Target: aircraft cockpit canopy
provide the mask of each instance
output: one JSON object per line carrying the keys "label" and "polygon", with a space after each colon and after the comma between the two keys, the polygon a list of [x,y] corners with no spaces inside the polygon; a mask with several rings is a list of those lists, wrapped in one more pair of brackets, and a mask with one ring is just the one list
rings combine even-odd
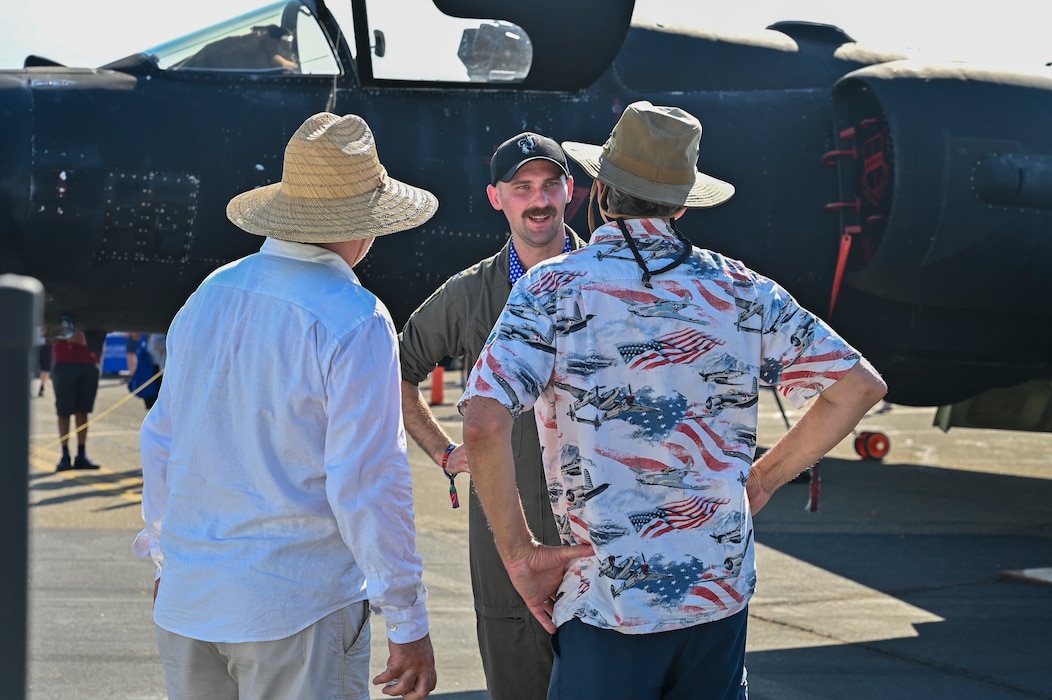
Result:
{"label": "aircraft cockpit canopy", "polygon": [[339,65],[323,32],[310,9],[298,1],[274,3],[166,43],[145,52],[162,70],[216,70],[261,71],[332,75],[340,72]]}
{"label": "aircraft cockpit canopy", "polygon": [[[167,71],[212,71],[323,75],[342,75],[342,62],[368,50],[368,79],[454,83],[522,83],[533,65],[534,45],[527,33],[514,23],[498,19],[452,17],[442,13],[431,0],[421,0],[396,6],[381,0],[364,1],[368,47],[346,46],[350,53],[341,57],[331,36],[313,10],[314,3],[298,0],[281,0],[142,52],[157,68]],[[349,40],[357,36],[350,8],[343,3],[332,3],[331,11],[343,37]],[[362,65],[357,72],[362,77]]]}

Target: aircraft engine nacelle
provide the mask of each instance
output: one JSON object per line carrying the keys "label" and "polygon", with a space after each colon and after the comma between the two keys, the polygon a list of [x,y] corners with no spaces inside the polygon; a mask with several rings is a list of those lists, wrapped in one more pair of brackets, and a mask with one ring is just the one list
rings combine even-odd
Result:
{"label": "aircraft engine nacelle", "polygon": [[833,91],[839,146],[825,158],[839,167],[841,201],[830,205],[840,209],[843,224],[840,268],[845,286],[879,298],[946,308],[995,311],[1006,309],[1048,317],[1052,262],[1052,131],[1048,127],[1048,115],[1052,114],[1052,72],[1025,74],[976,69],[965,64],[933,66],[907,60],[856,69],[839,80]]}

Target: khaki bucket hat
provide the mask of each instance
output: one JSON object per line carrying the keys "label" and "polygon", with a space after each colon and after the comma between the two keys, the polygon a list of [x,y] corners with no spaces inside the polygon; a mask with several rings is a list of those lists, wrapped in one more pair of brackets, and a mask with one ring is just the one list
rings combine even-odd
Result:
{"label": "khaki bucket hat", "polygon": [[603,146],[572,142],[562,142],[565,152],[593,178],[633,196],[654,202],[696,208],[716,206],[733,196],[735,189],[730,183],[697,171],[702,126],[698,119],[680,108],[654,105],[647,101],[637,101],[627,107]]}
{"label": "khaki bucket hat", "polygon": [[247,232],[293,242],[326,243],[370,238],[417,227],[432,217],[438,208],[438,201],[432,193],[391,178],[379,161],[373,133],[365,121],[357,115],[340,116],[325,112],[310,116],[292,136],[285,150],[282,181],[236,195],[227,205],[227,215],[231,222]]}

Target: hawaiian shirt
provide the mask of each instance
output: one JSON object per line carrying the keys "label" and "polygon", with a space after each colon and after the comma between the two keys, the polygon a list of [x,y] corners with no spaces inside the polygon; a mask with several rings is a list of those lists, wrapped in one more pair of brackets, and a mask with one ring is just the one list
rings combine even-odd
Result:
{"label": "hawaiian shirt", "polygon": [[[745,487],[755,453],[759,387],[773,384],[798,407],[843,376],[859,359],[858,353],[776,283],[719,254],[695,247],[684,263],[643,283],[640,268],[615,222],[596,229],[588,246],[532,267],[516,285],[471,374],[460,407],[477,395],[497,399],[515,415],[534,406],[551,504],[564,544],[591,543],[596,554],[573,561],[562,583],[554,617],[556,625],[576,617],[593,626],[629,633],[649,633],[682,628],[728,617],[746,608],[756,582],[752,520]],[[646,266],[654,272],[675,261],[684,246],[664,219],[636,219],[624,221]]]}

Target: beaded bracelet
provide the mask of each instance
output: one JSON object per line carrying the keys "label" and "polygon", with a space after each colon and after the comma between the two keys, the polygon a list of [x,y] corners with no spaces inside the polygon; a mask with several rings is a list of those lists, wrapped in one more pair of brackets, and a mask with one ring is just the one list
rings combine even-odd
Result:
{"label": "beaded bracelet", "polygon": [[441,467],[445,475],[449,479],[450,485],[449,492],[452,508],[459,508],[459,499],[455,484],[455,474],[451,474],[447,470],[448,461],[450,456],[457,446],[455,443],[450,443],[445,450],[444,454],[441,461]]}

